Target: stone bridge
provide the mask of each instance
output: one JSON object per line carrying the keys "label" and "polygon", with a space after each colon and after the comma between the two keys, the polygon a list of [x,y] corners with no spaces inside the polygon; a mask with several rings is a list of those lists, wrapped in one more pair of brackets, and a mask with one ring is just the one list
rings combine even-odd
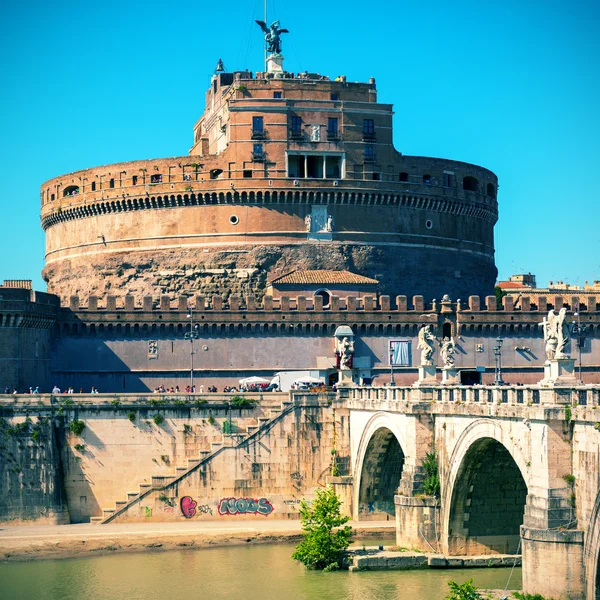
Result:
{"label": "stone bridge", "polygon": [[[358,388],[340,391],[338,401],[349,408],[352,477],[333,478],[333,483],[344,493],[349,510],[357,520],[396,517],[397,544],[452,555],[519,553],[523,555],[523,591],[557,597],[600,599],[599,555],[600,539],[600,409],[600,388],[591,386],[551,388],[529,387],[436,387],[421,388]],[[439,495],[425,495],[427,474],[424,465],[434,452],[440,480]]]}

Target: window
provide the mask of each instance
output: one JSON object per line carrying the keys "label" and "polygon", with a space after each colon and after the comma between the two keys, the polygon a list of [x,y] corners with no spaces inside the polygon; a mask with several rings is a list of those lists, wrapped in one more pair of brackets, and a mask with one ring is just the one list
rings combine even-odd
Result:
{"label": "window", "polygon": [[54,201],[55,199],[55,194],[53,194],[55,193],[51,194],[51,201]]}
{"label": "window", "polygon": [[152,174],[150,178],[150,182],[151,184],[155,184],[162,183],[162,174]]}
{"label": "window", "polygon": [[302,127],[302,121],[301,117],[296,116],[292,116],[291,119],[291,128],[292,132],[300,132]]}
{"label": "window", "polygon": [[256,160],[262,160],[264,157],[263,148],[263,144],[261,143],[256,143],[254,144],[253,145],[253,159]]}
{"label": "window", "polygon": [[410,340],[389,340],[388,353],[390,365],[397,366],[410,366],[411,351]]}
{"label": "window", "polygon": [[70,186],[69,186],[64,189],[63,194],[64,197],[77,195],[79,192],[79,187],[74,185]]}
{"label": "window", "polygon": [[252,170],[243,170],[243,178],[252,178]]}
{"label": "window", "polygon": [[364,147],[364,160],[367,161],[373,161],[375,158],[374,150],[374,146],[368,145]]}
{"label": "window", "polygon": [[115,186],[115,182],[114,178],[111,178],[109,182],[109,188],[113,189]]}
{"label": "window", "polygon": [[328,122],[327,137],[330,139],[334,139],[338,137],[338,118],[328,118]]}
{"label": "window", "polygon": [[91,191],[96,191],[96,182],[92,182],[91,185]]}
{"label": "window", "polygon": [[463,188],[464,190],[477,192],[479,189],[479,183],[478,181],[475,177],[469,176],[463,178]]}
{"label": "window", "polygon": [[452,174],[450,173],[444,173],[444,186],[447,187],[452,187]]}
{"label": "window", "polygon": [[495,186],[491,183],[488,183],[487,186],[487,195],[490,197],[495,199],[496,197],[496,190]]}
{"label": "window", "polygon": [[382,180],[381,179],[381,174],[377,172],[373,172],[372,175],[372,179],[376,181]]}
{"label": "window", "polygon": [[424,175],[423,176],[423,183],[426,184],[431,184],[431,176],[430,174],[426,174]]}
{"label": "window", "polygon": [[323,300],[323,308],[328,308],[330,303],[331,294],[326,290],[320,290],[314,293],[314,297],[320,296]]}
{"label": "window", "polygon": [[132,178],[132,184],[133,186],[137,185],[138,181],[138,177],[137,175],[133,175]]}
{"label": "window", "polygon": [[273,98],[276,99],[281,99],[282,97],[282,92],[278,91],[279,92],[273,92]]}
{"label": "window", "polygon": [[258,132],[262,132],[263,130],[263,117],[259,116],[254,116],[252,120],[252,125],[253,131]]}
{"label": "window", "polygon": [[331,101],[338,101],[339,99],[339,94],[335,93],[331,93],[330,97]]}
{"label": "window", "polygon": [[408,173],[404,172],[400,172],[402,173],[399,173],[399,181],[402,182],[407,182],[409,181],[409,177]]}
{"label": "window", "polygon": [[375,139],[374,119],[363,119],[363,139]]}
{"label": "window", "polygon": [[264,138],[264,125],[262,116],[256,116],[252,118],[252,139],[260,139]]}

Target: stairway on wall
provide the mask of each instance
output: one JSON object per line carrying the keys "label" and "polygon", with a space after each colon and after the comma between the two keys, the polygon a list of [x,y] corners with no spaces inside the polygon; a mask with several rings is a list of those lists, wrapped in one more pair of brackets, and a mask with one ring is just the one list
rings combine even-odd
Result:
{"label": "stairway on wall", "polygon": [[151,483],[140,483],[138,491],[128,492],[125,500],[116,501],[114,508],[102,509],[102,516],[91,517],[90,522],[96,524],[103,524],[110,523],[118,517],[125,514],[128,510],[156,491],[182,480],[195,470],[206,465],[217,456],[228,450],[238,448],[248,441],[255,437],[259,437],[296,408],[303,405],[297,404],[290,400],[281,402],[281,407],[270,409],[268,417],[257,417],[258,425],[247,427],[246,434],[224,434],[221,442],[212,442],[210,450],[200,451],[198,458],[187,460],[186,466],[176,467],[174,474],[163,476],[152,476]]}

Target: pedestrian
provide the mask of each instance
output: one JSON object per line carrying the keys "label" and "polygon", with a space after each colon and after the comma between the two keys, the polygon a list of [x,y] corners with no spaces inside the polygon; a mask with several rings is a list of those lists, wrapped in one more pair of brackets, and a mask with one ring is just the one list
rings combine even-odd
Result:
{"label": "pedestrian", "polygon": [[56,385],[55,385],[52,390],[52,394],[60,394],[61,392],[60,388]]}
{"label": "pedestrian", "polygon": [[33,391],[33,394],[39,394],[39,388],[37,385]]}

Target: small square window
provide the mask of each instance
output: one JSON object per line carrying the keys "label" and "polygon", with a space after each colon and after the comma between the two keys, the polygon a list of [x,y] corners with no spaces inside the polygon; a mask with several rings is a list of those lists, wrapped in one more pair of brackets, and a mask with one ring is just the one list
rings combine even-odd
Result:
{"label": "small square window", "polygon": [[153,174],[154,175],[151,175],[150,181],[153,185],[154,184],[162,183],[162,174]]}
{"label": "small square window", "polygon": [[335,93],[331,93],[330,97],[331,101],[338,101],[339,99],[339,94]]}
{"label": "small square window", "polygon": [[276,99],[281,99],[282,97],[282,92],[278,91],[274,92],[273,93],[273,98]]}
{"label": "small square window", "polygon": [[377,172],[373,172],[372,175],[372,179],[377,181],[381,180],[381,174]]}
{"label": "small square window", "polygon": [[243,178],[252,178],[252,170],[243,170]]}

